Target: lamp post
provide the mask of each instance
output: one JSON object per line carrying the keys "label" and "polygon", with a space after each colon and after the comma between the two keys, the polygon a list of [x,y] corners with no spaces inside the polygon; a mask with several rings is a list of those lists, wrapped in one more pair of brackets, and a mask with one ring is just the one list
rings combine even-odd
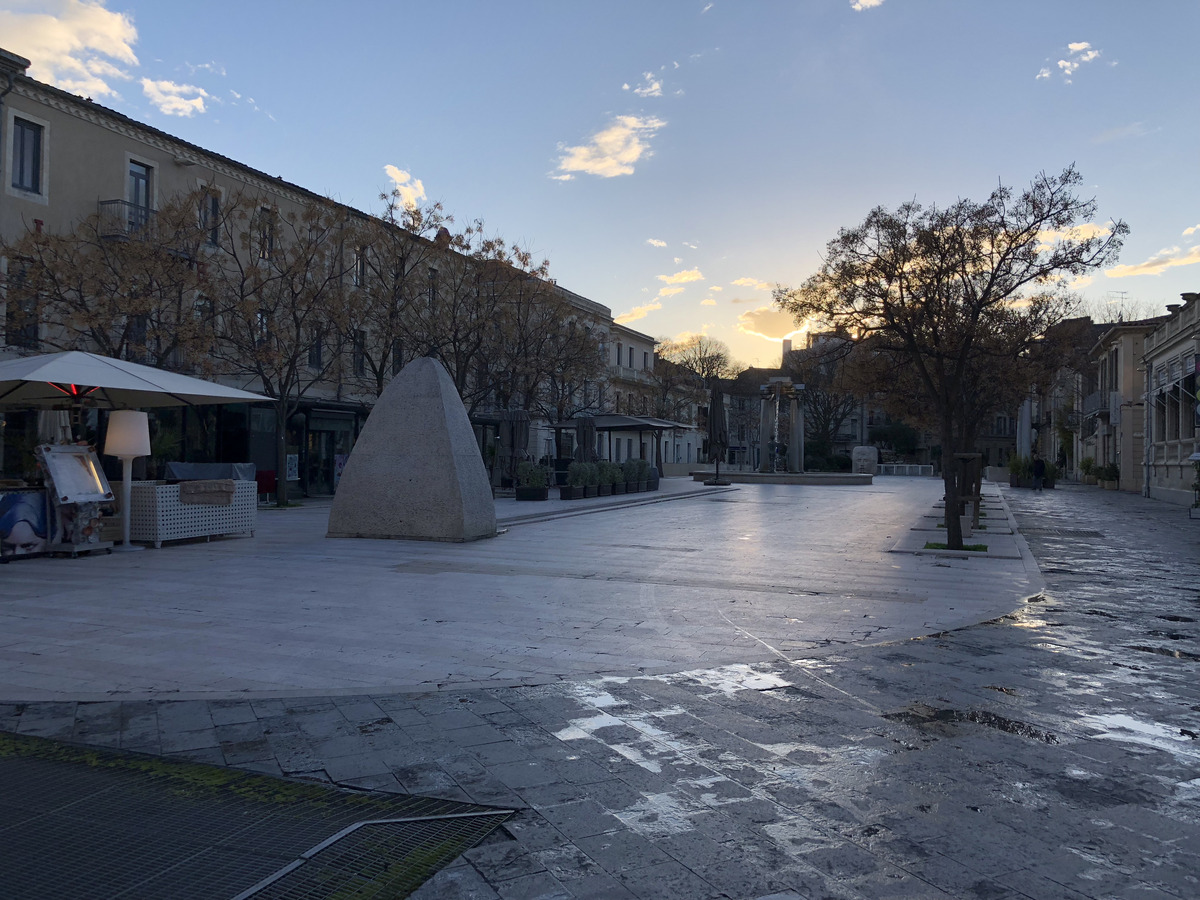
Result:
{"label": "lamp post", "polygon": [[131,522],[131,495],[132,463],[135,458],[151,454],[147,412],[128,410],[119,410],[110,413],[104,451],[106,455],[114,456],[122,459],[122,544],[113,549],[122,551],[143,550],[143,546],[130,544]]}

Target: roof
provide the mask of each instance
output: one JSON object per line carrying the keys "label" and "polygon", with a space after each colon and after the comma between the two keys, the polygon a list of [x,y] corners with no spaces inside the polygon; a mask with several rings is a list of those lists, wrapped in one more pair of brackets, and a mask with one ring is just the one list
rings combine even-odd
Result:
{"label": "roof", "polygon": [[[595,431],[659,431],[680,428],[686,429],[692,427],[685,424],[648,416],[608,415],[591,417]],[[587,417],[583,417],[556,423],[550,426],[556,430],[568,429],[577,427],[578,423]]]}

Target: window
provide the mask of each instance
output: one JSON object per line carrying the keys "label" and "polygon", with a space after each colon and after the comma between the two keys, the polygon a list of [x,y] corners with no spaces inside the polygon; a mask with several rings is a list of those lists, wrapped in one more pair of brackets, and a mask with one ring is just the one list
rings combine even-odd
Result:
{"label": "window", "polygon": [[360,247],[355,250],[352,269],[352,282],[354,286],[361,287],[366,284],[367,276],[367,247]]}
{"label": "window", "polygon": [[438,272],[436,268],[429,267],[428,272],[428,293],[427,297],[430,308],[436,303],[437,297],[437,282]]}
{"label": "window", "polygon": [[648,370],[650,369],[650,353],[647,351],[643,351],[643,369]]}
{"label": "window", "polygon": [[12,186],[19,190],[37,194],[42,194],[41,168],[43,135],[43,127],[21,118],[13,118],[13,146],[12,165],[13,175]]}
{"label": "window", "polygon": [[258,311],[256,315],[255,328],[255,346],[260,347],[266,344],[270,337],[270,312],[264,309]]}
{"label": "window", "polygon": [[356,331],[353,342],[352,353],[352,371],[355,376],[365,376],[366,372],[366,331],[361,329]]}
{"label": "window", "polygon": [[151,215],[152,179],[153,168],[147,164],[131,160],[129,164],[128,179],[128,216],[129,230],[133,232],[143,230],[148,226]]}
{"label": "window", "polygon": [[257,234],[257,255],[260,260],[268,260],[273,256],[275,233],[275,222],[274,211],[268,207],[263,207],[258,211]]}
{"label": "window", "polygon": [[314,337],[308,351],[308,366],[313,369],[321,370],[323,362],[323,338],[318,332]]}
{"label": "window", "polygon": [[10,261],[6,295],[5,328],[5,341],[9,346],[27,349],[39,349],[39,309],[36,295],[28,282],[28,265],[24,261]]}
{"label": "window", "polygon": [[146,348],[147,343],[148,319],[145,315],[129,316],[126,329],[126,359],[135,362],[145,362],[147,357]]}
{"label": "window", "polygon": [[200,226],[205,235],[207,242],[214,247],[220,244],[220,197],[218,192],[210,187],[203,190],[200,205]]}
{"label": "window", "polygon": [[631,345],[628,350],[628,367],[632,369],[634,366],[634,349]]}

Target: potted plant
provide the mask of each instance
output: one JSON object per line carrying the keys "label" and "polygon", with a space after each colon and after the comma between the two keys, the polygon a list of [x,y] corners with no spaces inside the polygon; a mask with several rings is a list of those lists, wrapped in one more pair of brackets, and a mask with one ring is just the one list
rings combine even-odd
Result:
{"label": "potted plant", "polygon": [[1098,470],[1097,476],[1102,487],[1107,490],[1117,490],[1119,486],[1120,471],[1118,466],[1114,463],[1109,463]]}
{"label": "potted plant", "polygon": [[1089,456],[1081,459],[1078,466],[1081,479],[1084,484],[1093,485],[1097,484],[1096,468],[1094,458]]}
{"label": "potted plant", "polygon": [[1026,456],[1012,456],[1009,461],[1008,466],[1010,478],[1010,487],[1032,487],[1032,461]]}
{"label": "potted plant", "polygon": [[622,477],[625,483],[627,492],[631,493],[639,491],[637,472],[637,466],[638,460],[630,458],[625,461],[622,465]]}
{"label": "potted plant", "polygon": [[627,487],[622,464],[610,463],[607,470],[607,474],[612,486],[612,494],[616,495],[627,493]]}
{"label": "potted plant", "polygon": [[518,501],[527,501],[548,500],[547,478],[545,469],[528,461],[524,461],[518,464],[516,479],[515,496]]}
{"label": "potted plant", "polygon": [[636,471],[638,488],[639,492],[648,490],[651,468],[647,460],[639,459],[636,462]]}
{"label": "potted plant", "polygon": [[601,461],[596,464],[597,469],[598,497],[611,496],[613,483],[612,474],[612,463],[608,461]]}
{"label": "potted plant", "polygon": [[584,488],[584,494],[585,498],[594,498],[598,496],[599,490],[599,470],[597,464],[588,462],[590,463],[582,463],[583,468]]}
{"label": "potted plant", "polygon": [[566,484],[559,486],[560,498],[564,500],[582,499],[585,495],[586,472],[584,468],[587,464],[582,462],[574,461],[569,464],[566,474]]}
{"label": "potted plant", "polygon": [[659,488],[660,473],[657,467],[650,467],[647,482],[647,490],[652,491],[657,491]]}

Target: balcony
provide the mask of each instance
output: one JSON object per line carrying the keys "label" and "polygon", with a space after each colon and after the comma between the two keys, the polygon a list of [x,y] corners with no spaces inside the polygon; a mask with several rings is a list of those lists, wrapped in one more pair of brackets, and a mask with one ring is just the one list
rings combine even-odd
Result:
{"label": "balcony", "polygon": [[649,383],[651,373],[649,370],[617,365],[609,365],[608,370],[609,378],[632,382],[645,383]]}
{"label": "balcony", "polygon": [[100,238],[119,239],[145,239],[152,235],[156,224],[157,211],[144,206],[140,206],[124,200],[111,200],[98,202],[99,222],[99,234]]}
{"label": "balcony", "polygon": [[1082,414],[1086,417],[1109,413],[1110,405],[1110,394],[1106,391],[1098,391],[1090,394],[1085,397],[1082,404]]}

